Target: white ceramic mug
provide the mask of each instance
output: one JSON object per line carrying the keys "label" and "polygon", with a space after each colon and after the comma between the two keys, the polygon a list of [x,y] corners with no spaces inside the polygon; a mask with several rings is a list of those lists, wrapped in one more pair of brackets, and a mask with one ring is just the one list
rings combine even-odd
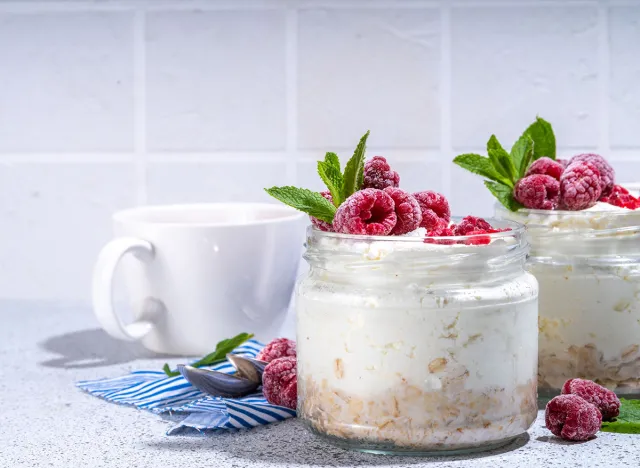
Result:
{"label": "white ceramic mug", "polygon": [[[243,332],[254,333],[257,339],[268,341],[276,336],[286,316],[295,281],[304,238],[304,215],[288,207],[272,204],[221,203],[138,207],[116,213],[113,218],[116,238],[108,243],[99,254],[93,277],[93,304],[95,313],[102,327],[113,337],[124,340],[140,340],[145,347],[156,352],[183,355],[202,355],[213,351],[217,342]],[[134,323],[124,324],[114,311],[112,295],[114,274],[119,264],[123,272],[133,311]]]}

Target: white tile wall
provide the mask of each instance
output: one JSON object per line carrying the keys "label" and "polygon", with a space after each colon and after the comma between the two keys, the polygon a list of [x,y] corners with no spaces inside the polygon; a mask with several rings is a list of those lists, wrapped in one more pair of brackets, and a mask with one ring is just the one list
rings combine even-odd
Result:
{"label": "white tile wall", "polygon": [[482,148],[491,131],[509,145],[537,113],[554,122],[562,156],[593,148],[611,158],[622,181],[640,180],[640,0],[424,0],[80,0],[0,1],[0,297],[88,301],[91,267],[100,246],[110,237],[110,212],[134,204],[196,201],[267,200],[262,187],[277,184],[297,184],[320,189],[313,162],[329,149],[348,157],[365,129],[371,129],[370,153],[386,155],[401,174],[403,185],[410,190],[431,188],[448,194],[455,213],[490,215],[493,201],[479,180],[450,165],[457,151]]}

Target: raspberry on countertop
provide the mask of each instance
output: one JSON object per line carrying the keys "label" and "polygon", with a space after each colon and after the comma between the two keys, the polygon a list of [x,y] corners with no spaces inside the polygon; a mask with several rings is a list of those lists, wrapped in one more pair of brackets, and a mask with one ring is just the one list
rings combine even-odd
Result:
{"label": "raspberry on countertop", "polygon": [[566,381],[562,388],[562,394],[571,394],[576,395],[595,405],[601,412],[603,421],[608,421],[618,416],[620,408],[620,400],[614,392],[592,381],[578,378],[574,378]]}
{"label": "raspberry on countertop", "polygon": [[572,394],[559,395],[555,397],[547,403],[545,411],[545,422],[546,426],[553,434],[566,440],[577,441],[582,441],[587,440],[596,434],[601,427],[602,419],[601,413],[596,406],[580,397]]}
{"label": "raspberry on countertop", "polygon": [[297,365],[295,357],[281,357],[270,362],[264,369],[262,390],[265,397],[269,403],[293,409],[296,409],[297,401]]}

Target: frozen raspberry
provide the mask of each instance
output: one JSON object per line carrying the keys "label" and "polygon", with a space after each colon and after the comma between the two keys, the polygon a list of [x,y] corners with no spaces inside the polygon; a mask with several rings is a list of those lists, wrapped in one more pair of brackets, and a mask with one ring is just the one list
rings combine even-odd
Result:
{"label": "frozen raspberry", "polygon": [[561,175],[563,172],[565,167],[560,163],[547,157],[542,157],[533,162],[529,167],[525,175],[526,176],[537,174],[541,174],[550,176],[559,181]]}
{"label": "frozen raspberry", "polygon": [[343,202],[335,213],[333,225],[335,231],[340,233],[366,235],[388,235],[393,229],[397,222],[397,216],[395,212],[395,204],[392,198],[382,190],[368,188],[356,192]]}
{"label": "frozen raspberry", "polygon": [[296,357],[296,342],[286,338],[276,338],[268,343],[257,355],[255,359],[259,360],[269,362],[281,357]]}
{"label": "frozen raspberry", "polygon": [[588,439],[597,433],[601,426],[602,420],[601,414],[597,407],[576,395],[560,395],[555,397],[547,403],[545,411],[545,422],[546,426],[553,434],[566,440],[579,441],[583,441]]}
{"label": "frozen raspberry", "polygon": [[592,381],[578,378],[567,380],[562,388],[562,394],[572,394],[578,396],[597,407],[601,411],[603,421],[611,420],[619,415],[620,401],[614,392]]}
{"label": "frozen raspberry", "polygon": [[514,188],[514,198],[527,208],[534,209],[552,210],[558,207],[560,187],[559,181],[548,175],[540,174],[534,174],[522,178],[518,180]]}
{"label": "frozen raspberry", "polygon": [[398,187],[400,179],[399,174],[391,169],[385,158],[381,156],[374,156],[371,160],[367,161],[364,166],[364,182],[363,187],[368,188],[383,189],[387,187]]}
{"label": "frozen raspberry", "polygon": [[[322,231],[328,232],[332,232],[333,228],[331,224],[316,218],[310,215],[309,217],[313,226]],[[333,203],[332,197],[329,191],[324,191],[320,193],[324,198]]]}
{"label": "frozen raspberry", "polygon": [[295,357],[281,357],[270,362],[264,369],[262,381],[262,390],[264,395],[268,402],[272,404],[289,408],[296,409],[297,397],[297,366]]}
{"label": "frozen raspberry", "polygon": [[588,154],[579,154],[570,159],[570,164],[577,162],[589,162],[595,165],[599,172],[601,178],[600,185],[602,195],[608,195],[611,191],[613,187],[615,179],[615,172],[612,166],[600,155],[587,153]]}
{"label": "frozen raspberry", "polygon": [[600,174],[596,166],[590,162],[586,161],[578,161],[570,164],[563,173],[560,180],[560,204],[562,208],[574,211],[586,209],[595,205],[601,194],[601,181]]}
{"label": "frozen raspberry", "polygon": [[482,218],[471,216],[465,216],[459,224],[455,226],[454,232],[456,236],[463,236],[467,235],[471,232],[481,230],[486,231],[492,229],[492,227],[487,221]]}
{"label": "frozen raspberry", "polygon": [[418,228],[422,220],[422,214],[420,206],[415,198],[410,194],[398,188],[392,187],[388,187],[383,190],[393,199],[395,206],[395,211],[397,218],[396,224],[390,234],[395,235],[401,235],[412,231]]}
{"label": "frozen raspberry", "polygon": [[428,243],[446,245],[451,245],[456,243],[456,241],[452,239],[433,239],[433,237],[450,237],[455,236],[454,231],[449,227],[447,222],[439,218],[437,224],[435,228],[427,232],[428,239],[427,237],[424,242]]}
{"label": "frozen raspberry", "polygon": [[450,208],[447,199],[442,195],[433,191],[421,191],[413,194],[419,204],[422,211],[422,221],[419,227],[424,227],[429,231],[437,228],[439,224],[439,219],[446,221],[447,225],[450,220]]}
{"label": "frozen raspberry", "polygon": [[615,206],[626,208],[633,210],[640,208],[640,198],[637,198],[630,194],[628,190],[623,187],[618,185],[614,185],[611,192],[608,196],[601,196],[599,201],[605,202]]}
{"label": "frozen raspberry", "polygon": [[485,245],[491,243],[491,238],[486,235],[480,235],[483,234],[488,234],[492,232],[485,230],[475,230],[467,233],[466,236],[473,236],[463,242],[468,245]]}
{"label": "frozen raspberry", "polygon": [[563,166],[563,168],[566,168],[569,164],[569,160],[565,159],[556,159],[555,161]]}

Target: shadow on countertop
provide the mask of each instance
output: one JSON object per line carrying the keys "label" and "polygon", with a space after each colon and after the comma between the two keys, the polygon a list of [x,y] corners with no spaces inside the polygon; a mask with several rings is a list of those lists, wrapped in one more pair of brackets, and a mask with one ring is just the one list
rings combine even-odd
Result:
{"label": "shadow on countertop", "polygon": [[139,343],[116,340],[107,335],[102,329],[87,329],[50,337],[38,344],[39,347],[58,356],[38,364],[45,367],[74,369],[102,367],[117,364],[127,363],[139,359],[176,357],[157,354],[146,349]]}
{"label": "shadow on countertop", "polygon": [[194,437],[173,436],[156,442],[146,443],[145,447],[162,452],[191,452],[195,451],[223,453],[235,459],[241,459],[253,462],[262,462],[339,467],[416,465],[478,459],[502,454],[520,449],[529,442],[529,434],[524,434],[504,447],[490,451],[473,454],[442,457],[422,457],[377,455],[342,449],[329,444],[305,429],[301,421],[295,419],[288,421],[255,428],[250,430],[233,431]]}

